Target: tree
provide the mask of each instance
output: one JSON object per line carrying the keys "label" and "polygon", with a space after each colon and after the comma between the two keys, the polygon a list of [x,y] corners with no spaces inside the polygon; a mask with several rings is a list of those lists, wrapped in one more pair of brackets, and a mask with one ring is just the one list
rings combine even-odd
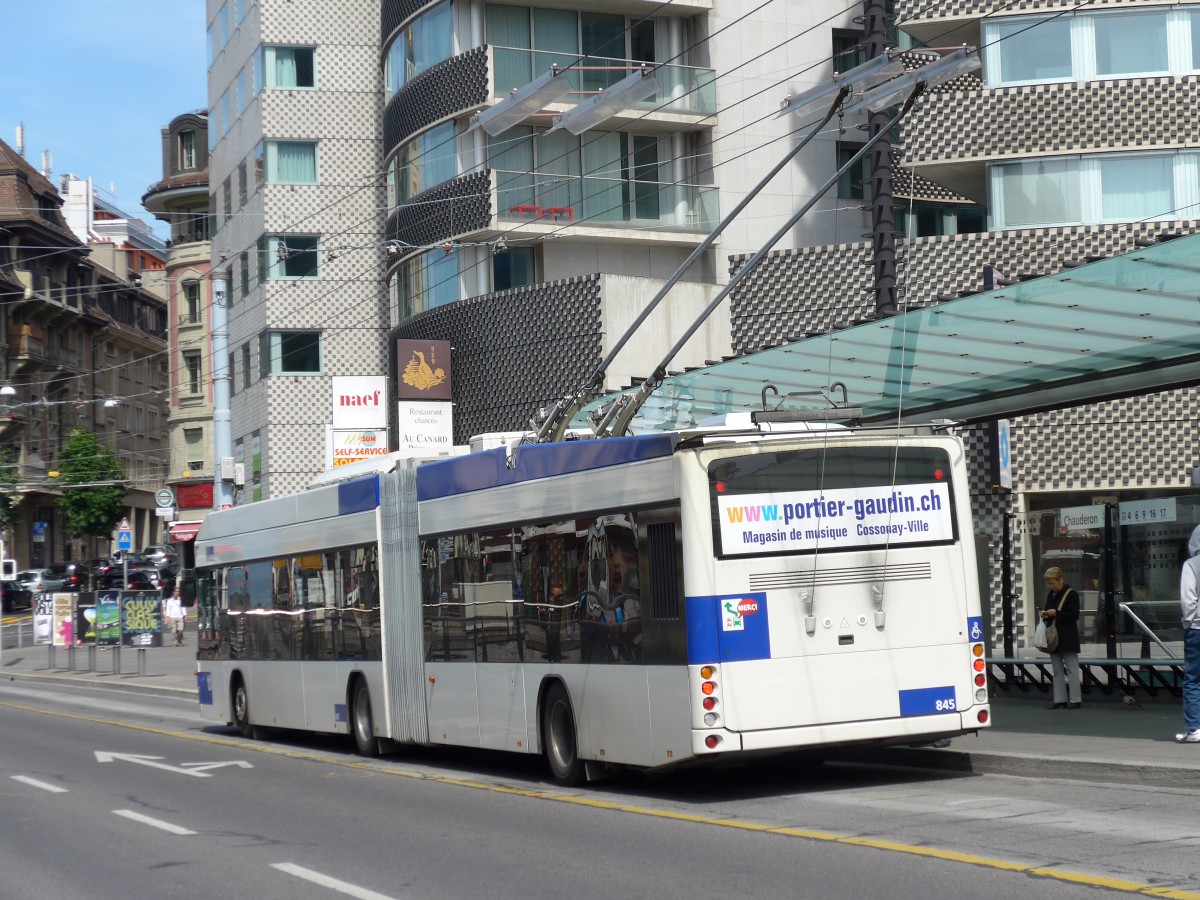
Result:
{"label": "tree", "polygon": [[12,531],[22,523],[19,502],[20,498],[16,491],[17,475],[17,465],[15,455],[9,447],[0,448],[0,534],[6,531]]}
{"label": "tree", "polygon": [[75,428],[68,438],[59,461],[59,482],[65,488],[57,504],[62,514],[66,531],[74,537],[88,536],[100,538],[110,538],[120,519],[124,509],[123,501],[127,491],[126,474],[112,450],[100,446],[93,433]]}

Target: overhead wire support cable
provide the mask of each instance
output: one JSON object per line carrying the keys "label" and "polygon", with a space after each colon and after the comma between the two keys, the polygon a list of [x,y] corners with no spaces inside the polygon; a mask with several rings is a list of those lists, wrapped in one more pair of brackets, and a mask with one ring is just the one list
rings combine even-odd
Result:
{"label": "overhead wire support cable", "polygon": [[596,435],[603,437],[612,422],[611,436],[620,436],[625,434],[633,417],[666,377],[667,367],[708,317],[744,278],[774,247],[844,174],[860,163],[875,144],[882,140],[909,110],[915,101],[925,91],[925,82],[919,82],[902,107],[879,132],[862,145],[860,149],[821,186],[807,202],[781,226],[755,254],[741,266],[726,285],[694,320],[635,393],[615,399],[596,425]]}
{"label": "overhead wire support cable", "polygon": [[[543,422],[535,426],[531,443],[562,441],[572,417],[602,388],[608,367],[645,321],[696,260],[705,253],[722,233],[758,195],[824,128],[855,88],[855,82],[893,74],[890,56],[882,55],[846,72],[833,75],[831,84],[818,86],[807,93],[821,98],[836,90],[836,96],[823,118],[758,182],[697,246],[667,279],[662,287],[646,305],[602,360],[587,382],[572,395],[568,395],[557,401]],[[797,110],[811,105],[812,99],[801,96],[784,102],[793,104]],[[711,310],[702,313],[705,319]],[[819,198],[826,188],[817,193]]]}

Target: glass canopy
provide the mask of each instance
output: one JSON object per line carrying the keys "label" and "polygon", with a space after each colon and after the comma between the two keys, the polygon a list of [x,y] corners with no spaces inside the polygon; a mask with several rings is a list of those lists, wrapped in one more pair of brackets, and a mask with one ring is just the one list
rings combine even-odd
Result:
{"label": "glass canopy", "polygon": [[[629,433],[685,428],[722,413],[775,409],[828,409],[830,396],[840,405],[862,408],[862,422],[919,422],[937,418],[969,423],[1198,383],[1200,373],[1200,235],[1191,235],[1028,281],[793,342],[666,378],[630,423]],[[577,414],[571,425],[585,429],[589,417],[628,390],[596,399]]]}

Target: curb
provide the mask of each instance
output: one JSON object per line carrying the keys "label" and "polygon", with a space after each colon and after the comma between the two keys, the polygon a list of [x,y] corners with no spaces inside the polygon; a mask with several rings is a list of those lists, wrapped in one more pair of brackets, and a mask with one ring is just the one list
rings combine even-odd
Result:
{"label": "curb", "polygon": [[925,769],[943,773],[1005,775],[1021,777],[1145,786],[1195,788],[1197,780],[1196,767],[1149,762],[1127,763],[1089,757],[1051,758],[1029,754],[1003,753],[983,751],[961,751],[949,749],[889,748],[872,751],[857,751],[842,757],[848,761],[890,765],[905,768]]}
{"label": "curb", "polygon": [[5,676],[11,681],[26,681],[36,683],[66,685],[88,688],[101,688],[139,694],[176,697],[196,701],[198,697],[198,689],[171,685],[149,683],[150,679],[172,677],[163,675],[138,675],[131,673],[86,673],[72,674],[65,670],[6,671],[0,667],[0,680]]}

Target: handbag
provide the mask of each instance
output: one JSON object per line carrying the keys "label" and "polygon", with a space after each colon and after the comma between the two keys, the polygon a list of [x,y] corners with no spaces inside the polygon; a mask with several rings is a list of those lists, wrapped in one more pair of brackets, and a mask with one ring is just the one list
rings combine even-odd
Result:
{"label": "handbag", "polygon": [[[1034,635],[1034,645],[1036,649],[1046,652],[1052,653],[1056,651],[1059,643],[1059,636],[1056,621],[1042,619],[1037,625]],[[1064,593],[1057,608],[1060,612],[1071,589],[1069,588]]]}

